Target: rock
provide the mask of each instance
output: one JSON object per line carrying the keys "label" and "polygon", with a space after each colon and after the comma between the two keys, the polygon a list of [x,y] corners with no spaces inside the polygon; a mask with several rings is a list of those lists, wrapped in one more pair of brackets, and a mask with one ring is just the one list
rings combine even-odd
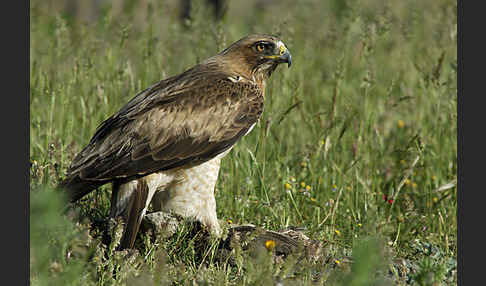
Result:
{"label": "rock", "polygon": [[181,222],[181,217],[171,213],[163,212],[151,212],[153,213],[146,214],[143,219],[142,223],[142,227],[143,231],[147,231],[151,230],[158,236],[163,236],[163,238],[167,238],[176,233],[177,229]]}

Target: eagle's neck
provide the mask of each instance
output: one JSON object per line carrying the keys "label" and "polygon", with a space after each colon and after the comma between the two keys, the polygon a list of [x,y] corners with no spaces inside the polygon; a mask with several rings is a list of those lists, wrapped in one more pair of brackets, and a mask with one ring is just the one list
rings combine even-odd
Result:
{"label": "eagle's neck", "polygon": [[266,81],[269,77],[275,68],[275,66],[270,66],[258,65],[256,68],[252,65],[250,65],[245,57],[238,54],[232,53],[234,54],[220,54],[208,59],[207,62],[217,69],[236,76],[240,76],[254,82],[254,83],[258,85],[264,90]]}
{"label": "eagle's neck", "polygon": [[266,79],[268,78],[265,74],[260,72],[255,72],[257,73],[252,73],[252,75],[251,79],[258,85],[259,85],[262,90],[266,89],[265,88],[266,83]]}

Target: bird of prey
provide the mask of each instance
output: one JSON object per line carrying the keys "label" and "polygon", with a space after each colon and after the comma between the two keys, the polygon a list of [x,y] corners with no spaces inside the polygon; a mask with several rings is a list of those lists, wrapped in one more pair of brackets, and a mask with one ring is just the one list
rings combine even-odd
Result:
{"label": "bird of prey", "polygon": [[101,185],[112,182],[111,206],[110,217],[123,217],[125,225],[120,248],[133,248],[138,229],[150,203],[155,211],[171,211],[184,217],[194,217],[205,225],[216,235],[220,235],[220,227],[217,218],[214,191],[221,160],[239,139],[250,132],[263,112],[265,83],[280,63],[291,65],[291,54],[282,41],[272,35],[254,34],[240,39],[219,53],[205,60],[184,72],[161,81],[140,92],[116,113],[100,124],[87,146],[75,157],[67,171],[66,177],[58,186],[67,193],[71,202],[76,201]]}

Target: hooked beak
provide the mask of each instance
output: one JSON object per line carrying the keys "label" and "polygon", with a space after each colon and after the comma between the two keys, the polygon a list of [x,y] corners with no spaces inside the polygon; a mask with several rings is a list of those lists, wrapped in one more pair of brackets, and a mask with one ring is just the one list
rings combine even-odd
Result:
{"label": "hooked beak", "polygon": [[282,63],[287,63],[288,65],[288,67],[289,69],[292,63],[292,58],[290,53],[287,49],[279,58],[279,62]]}
{"label": "hooked beak", "polygon": [[292,63],[292,59],[291,55],[289,51],[285,46],[281,45],[279,49],[279,51],[277,55],[266,56],[267,59],[271,59],[278,63],[287,63],[288,65],[288,67],[289,69]]}

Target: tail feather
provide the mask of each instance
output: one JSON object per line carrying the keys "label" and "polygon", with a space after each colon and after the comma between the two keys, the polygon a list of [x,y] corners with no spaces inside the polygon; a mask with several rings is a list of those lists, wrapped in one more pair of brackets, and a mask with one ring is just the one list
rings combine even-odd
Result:
{"label": "tail feather", "polygon": [[[137,185],[136,189],[132,193],[130,196],[124,218],[126,223],[124,233],[120,242],[119,249],[121,250],[129,248],[133,248],[135,243],[136,237],[139,230],[142,219],[144,217],[147,204],[148,200],[150,200],[149,195],[149,189],[147,184],[144,180],[140,180]],[[115,211],[111,213],[117,213]]]}

